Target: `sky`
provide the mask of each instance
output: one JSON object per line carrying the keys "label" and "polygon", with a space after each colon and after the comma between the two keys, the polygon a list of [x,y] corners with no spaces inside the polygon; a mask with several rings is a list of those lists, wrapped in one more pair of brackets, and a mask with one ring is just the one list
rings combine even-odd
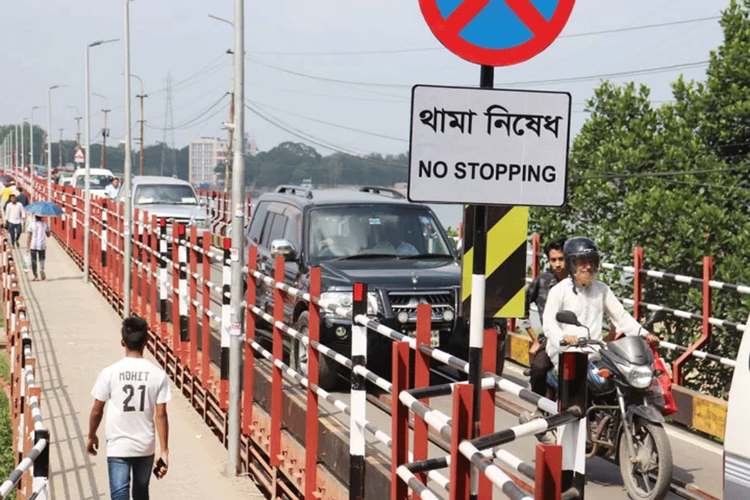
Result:
{"label": "sky", "polygon": [[[400,154],[408,151],[411,87],[416,84],[477,86],[480,67],[459,58],[441,45],[426,25],[418,0],[305,0],[286,0],[274,2],[245,1],[246,101],[246,132],[264,152],[285,141],[306,142],[325,155],[338,150],[354,154]],[[718,17],[729,0],[578,0],[560,37],[539,55],[524,63],[495,69],[495,87],[563,91],[573,94],[572,131],[578,131],[587,117],[583,105],[606,75],[633,72],[606,77],[617,83],[632,81],[648,85],[655,104],[671,99],[670,83],[682,73],[686,79],[704,80],[709,53],[723,40]],[[47,128],[47,85],[66,85],[51,91],[52,138],[75,139],[76,117],[84,115],[84,52],[88,42],[117,38],[121,41],[90,48],[91,93],[91,111],[91,142],[99,142],[105,104],[109,109],[110,145],[121,141],[125,134],[125,119],[123,2],[119,0],[4,0],[0,24],[2,41],[0,83],[0,123],[16,123],[28,118],[34,105],[34,123]],[[142,79],[145,95],[145,145],[164,141],[180,149],[196,137],[227,137],[221,123],[228,121],[232,70],[233,29],[229,24],[210,18],[209,14],[233,20],[233,0],[136,0],[130,2],[131,72]],[[133,138],[137,133],[139,80],[131,82]],[[167,120],[167,75],[172,79],[172,120]],[[555,0],[531,0],[540,7]]]}

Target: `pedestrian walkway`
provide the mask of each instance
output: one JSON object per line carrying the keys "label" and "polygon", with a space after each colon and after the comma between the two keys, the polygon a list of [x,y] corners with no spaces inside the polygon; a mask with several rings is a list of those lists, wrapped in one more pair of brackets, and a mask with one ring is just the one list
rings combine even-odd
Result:
{"label": "pedestrian walkway", "polygon": [[[64,500],[109,499],[108,479],[104,441],[104,421],[100,427],[99,437],[102,444],[98,457],[89,457],[85,450],[89,414],[93,401],[90,390],[100,369],[120,359],[123,354],[119,331],[121,319],[93,286],[82,283],[82,273],[56,241],[52,237],[48,241],[46,281],[32,282],[30,271],[21,277],[21,289],[26,301],[33,342],[33,349],[38,361],[38,382],[42,389],[42,414],[51,436],[50,461],[50,498]],[[151,488],[152,498],[189,499],[219,498],[223,500],[265,498],[247,477],[227,477],[223,475],[227,452],[173,385],[172,399],[167,405],[170,425],[170,466],[168,475],[158,482],[152,475]],[[25,250],[25,239],[17,255],[20,260]]]}

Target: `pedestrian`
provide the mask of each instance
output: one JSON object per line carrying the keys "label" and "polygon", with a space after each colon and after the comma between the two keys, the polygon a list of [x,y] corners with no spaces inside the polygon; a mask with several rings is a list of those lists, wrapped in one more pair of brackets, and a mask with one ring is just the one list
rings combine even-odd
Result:
{"label": "pedestrian", "polygon": [[119,179],[116,177],[111,177],[110,184],[106,186],[105,191],[105,196],[109,199],[113,200],[116,198],[119,191]]}
{"label": "pedestrian", "polygon": [[[549,262],[550,270],[539,275],[528,285],[526,292],[526,311],[529,311],[530,304],[535,303],[540,320],[541,321],[543,317],[548,295],[552,287],[567,277],[568,275],[565,265],[563,249],[566,241],[566,237],[559,237],[549,241],[544,248],[544,252]],[[519,327],[526,330],[532,340],[532,345],[529,351],[531,358],[531,364],[530,385],[533,392],[542,396],[546,396],[546,375],[553,365],[545,350],[545,338],[542,332],[537,339],[528,317],[518,321]]]}
{"label": "pedestrian", "polygon": [[24,207],[25,207],[29,204],[29,200],[27,195],[21,186],[17,188],[18,193],[17,198],[18,202]]}
{"label": "pedestrian", "polygon": [[0,200],[3,204],[8,200],[11,194],[17,194],[14,181],[11,179],[6,183],[0,192]]}
{"label": "pedestrian", "polygon": [[30,223],[27,231],[28,235],[27,240],[27,246],[29,250],[33,277],[33,281],[38,281],[38,275],[37,271],[38,269],[42,280],[46,279],[45,269],[46,251],[46,240],[51,234],[49,227],[41,216],[36,215],[34,221]]}
{"label": "pedestrian", "polygon": [[[106,428],[106,448],[111,500],[128,500],[130,496],[132,475],[132,500],[148,500],[151,469],[159,480],[167,473],[169,461],[168,437],[169,429],[166,404],[171,398],[168,378],[166,372],[142,357],[148,338],[148,324],[143,318],[130,317],[123,320],[121,330],[121,344],[125,349],[125,358],[101,370],[92,391],[95,401],[90,414],[87,451],[92,456],[97,456],[99,445],[97,431],[103,416],[106,403],[111,402],[107,411]],[[159,436],[160,448],[159,461],[154,469],[156,431]]]}
{"label": "pedestrian", "polygon": [[11,246],[17,248],[20,246],[19,242],[22,224],[25,216],[24,206],[17,202],[16,194],[11,194],[9,198],[9,203],[5,206],[4,213],[5,220],[7,225],[7,229],[10,235]]}

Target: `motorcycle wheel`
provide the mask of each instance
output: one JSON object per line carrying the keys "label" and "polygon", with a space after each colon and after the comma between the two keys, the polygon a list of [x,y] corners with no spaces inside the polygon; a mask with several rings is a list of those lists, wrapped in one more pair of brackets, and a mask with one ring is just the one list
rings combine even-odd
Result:
{"label": "motorcycle wheel", "polygon": [[630,498],[637,500],[660,500],[664,498],[669,490],[673,470],[672,451],[666,432],[662,425],[653,423],[640,418],[635,418],[632,426],[634,445],[636,453],[636,461],[631,461],[625,436],[621,434],[619,449],[619,465],[624,484]]}

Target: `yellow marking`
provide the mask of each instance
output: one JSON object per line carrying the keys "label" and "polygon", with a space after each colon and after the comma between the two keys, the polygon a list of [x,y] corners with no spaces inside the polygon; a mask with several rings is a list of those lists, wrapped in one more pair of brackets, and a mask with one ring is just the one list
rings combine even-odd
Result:
{"label": "yellow marking", "polygon": [[726,421],[727,409],[726,402],[711,397],[694,395],[692,399],[693,401],[693,411],[692,426],[696,429],[717,437],[723,437]]}
{"label": "yellow marking", "polygon": [[465,254],[463,258],[462,265],[462,283],[461,287],[462,297],[462,302],[469,298],[471,294],[472,268],[473,260],[473,248],[470,248]]}
{"label": "yellow marking", "polygon": [[511,359],[523,365],[528,366],[530,365],[529,352],[530,343],[527,337],[515,334],[509,334],[507,338],[510,342],[510,359]]}
{"label": "yellow marking", "polygon": [[528,207],[513,207],[501,220],[496,223],[494,227],[488,228],[487,241],[487,270],[486,274],[490,275],[520,247],[526,244],[528,223]]}
{"label": "yellow marking", "polygon": [[525,313],[525,287],[522,287],[513,298],[511,298],[493,317],[523,317]]}

